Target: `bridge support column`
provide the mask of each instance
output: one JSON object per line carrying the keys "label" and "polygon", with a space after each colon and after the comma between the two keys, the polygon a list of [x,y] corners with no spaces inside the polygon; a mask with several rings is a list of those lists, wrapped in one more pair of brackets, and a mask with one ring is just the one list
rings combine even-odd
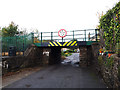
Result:
{"label": "bridge support column", "polygon": [[59,64],[61,61],[61,47],[51,47],[51,51],[49,55],[49,64],[51,65],[55,64]]}
{"label": "bridge support column", "polygon": [[35,54],[39,55],[37,56],[40,57],[40,65],[43,65],[43,59],[44,61],[43,56],[43,48],[39,48],[39,52]]}
{"label": "bridge support column", "polygon": [[85,66],[86,68],[87,64],[87,47],[85,46],[80,46],[80,66],[84,67]]}
{"label": "bridge support column", "polygon": [[80,58],[79,56],[80,60],[80,65],[81,67],[85,67],[91,64],[92,60],[92,51],[91,46],[87,47],[89,46],[80,46]]}

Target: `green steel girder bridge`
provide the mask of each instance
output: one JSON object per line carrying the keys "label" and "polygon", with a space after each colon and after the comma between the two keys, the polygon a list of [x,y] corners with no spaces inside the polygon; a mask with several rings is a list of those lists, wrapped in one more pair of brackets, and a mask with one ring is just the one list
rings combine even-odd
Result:
{"label": "green steel girder bridge", "polygon": [[99,29],[88,29],[84,30],[79,30],[67,31],[67,33],[66,37],[63,38],[59,37],[58,32],[43,32],[35,34],[34,32],[34,45],[38,47],[52,47],[56,46],[65,47],[76,47],[82,45],[91,45],[93,43],[98,41],[98,33]]}

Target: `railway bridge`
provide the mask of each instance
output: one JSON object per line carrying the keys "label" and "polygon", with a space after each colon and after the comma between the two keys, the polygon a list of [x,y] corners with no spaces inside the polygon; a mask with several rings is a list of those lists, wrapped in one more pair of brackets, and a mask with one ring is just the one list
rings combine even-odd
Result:
{"label": "railway bridge", "polygon": [[[49,51],[49,64],[53,64],[60,63],[61,61],[61,48],[79,48],[80,50],[80,64],[86,66],[88,63],[90,59],[91,61],[92,56],[91,47],[92,43],[94,43],[98,42],[98,37],[99,39],[98,32],[99,30],[98,29],[94,29],[80,30],[67,31],[67,32],[63,29],[59,30],[62,32],[42,32],[38,34],[39,33],[35,34],[34,35],[34,44],[37,48],[41,50],[40,53],[41,51],[41,55],[42,57],[42,52],[47,51]],[[61,33],[64,36],[60,36]],[[66,33],[66,37],[65,35],[64,33]]]}
{"label": "railway bridge", "polygon": [[[94,43],[98,42],[98,37],[99,39],[98,32],[99,31],[98,29],[94,29],[80,30],[67,31],[63,29],[62,29],[58,32],[48,32],[32,33],[28,35],[19,36],[9,37],[3,37],[2,40],[2,49],[3,55],[6,55],[6,52],[9,52],[10,55],[10,51],[9,48],[10,46],[14,46],[16,49],[15,55],[21,55],[21,51],[24,56],[32,57],[33,55],[33,59],[35,56],[35,58],[44,59],[43,51],[48,51],[49,53],[49,59],[48,57],[49,64],[53,64],[60,63],[61,61],[61,48],[79,48],[80,50],[80,64],[83,65],[87,65],[88,61],[92,57],[91,46]],[[32,47],[29,46],[33,45],[32,46]]]}

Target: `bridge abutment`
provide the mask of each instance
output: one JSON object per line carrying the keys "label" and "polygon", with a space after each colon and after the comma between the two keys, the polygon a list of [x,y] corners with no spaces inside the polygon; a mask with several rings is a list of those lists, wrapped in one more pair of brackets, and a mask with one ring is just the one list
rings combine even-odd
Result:
{"label": "bridge abutment", "polygon": [[90,46],[81,46],[79,47],[80,51],[80,58],[79,56],[80,61],[81,62],[79,62],[81,67],[85,67],[90,65],[92,61],[93,57],[92,56],[92,47]]}
{"label": "bridge abutment", "polygon": [[80,62],[79,61],[80,65],[80,66],[84,67],[82,66],[87,66],[87,47],[85,46],[81,46],[79,47],[80,51],[80,58],[79,56]]}

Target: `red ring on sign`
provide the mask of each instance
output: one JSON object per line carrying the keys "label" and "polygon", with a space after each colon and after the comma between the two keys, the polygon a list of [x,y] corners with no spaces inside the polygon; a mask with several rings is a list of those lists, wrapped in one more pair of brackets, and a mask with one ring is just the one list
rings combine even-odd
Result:
{"label": "red ring on sign", "polygon": [[[67,31],[65,29],[61,29],[58,31],[58,35],[63,38],[67,35]],[[60,33],[62,30],[65,31],[65,35],[63,36],[60,35]]]}

